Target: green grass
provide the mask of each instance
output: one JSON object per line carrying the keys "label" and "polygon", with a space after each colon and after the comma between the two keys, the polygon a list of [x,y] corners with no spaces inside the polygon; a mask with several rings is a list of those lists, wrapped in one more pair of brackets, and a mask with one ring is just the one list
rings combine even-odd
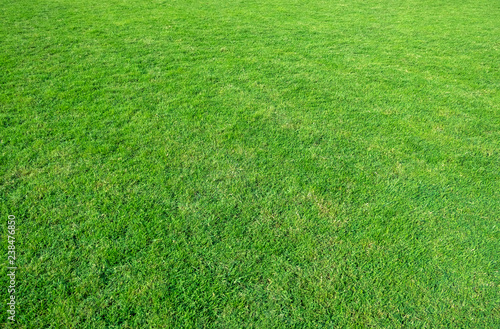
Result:
{"label": "green grass", "polygon": [[[500,3],[495,0],[363,0],[248,0],[151,0],[0,0],[0,174],[2,267],[7,268],[7,215],[16,215],[17,285],[17,328],[365,328],[500,328],[500,175]],[[8,278],[4,270],[0,279],[1,321],[9,328],[6,310]]]}

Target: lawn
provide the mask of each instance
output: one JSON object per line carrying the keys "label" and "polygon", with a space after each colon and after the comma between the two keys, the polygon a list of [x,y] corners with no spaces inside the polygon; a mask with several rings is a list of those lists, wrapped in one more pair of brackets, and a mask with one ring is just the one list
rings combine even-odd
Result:
{"label": "lawn", "polygon": [[[4,328],[500,328],[500,3],[496,0],[233,0],[0,0],[0,229],[1,235],[0,320]],[[13,244],[16,252],[15,322],[8,319],[8,249]],[[8,239],[8,216],[15,216],[15,244]]]}

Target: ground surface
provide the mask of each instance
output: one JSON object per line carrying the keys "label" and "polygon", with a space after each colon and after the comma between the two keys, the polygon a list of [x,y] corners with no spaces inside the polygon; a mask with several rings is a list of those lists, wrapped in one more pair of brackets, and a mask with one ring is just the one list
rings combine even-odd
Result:
{"label": "ground surface", "polygon": [[[7,215],[16,215],[18,328],[138,328],[142,327],[291,328],[324,327],[491,328],[500,326],[499,266],[500,212],[500,3],[495,0],[455,1],[336,0],[164,1],[72,0],[0,1],[0,126],[0,183],[3,268],[7,266]],[[0,277],[2,305],[7,303],[8,276]],[[8,321],[3,305],[0,321]]]}

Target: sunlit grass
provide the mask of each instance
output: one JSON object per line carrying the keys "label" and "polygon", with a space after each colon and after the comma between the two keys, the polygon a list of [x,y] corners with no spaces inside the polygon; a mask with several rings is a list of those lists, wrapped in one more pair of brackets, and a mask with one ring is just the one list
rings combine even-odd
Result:
{"label": "sunlit grass", "polygon": [[[126,1],[110,0],[0,1],[0,126],[0,191],[4,234],[9,213],[18,217],[18,328],[186,328],[197,327],[242,328],[372,327],[389,328],[491,328],[499,326],[499,283],[500,147],[500,9],[497,1],[357,1],[288,0],[224,1]],[[10,297],[2,287],[2,302]],[[6,288],[8,277],[3,275],[0,282]]]}

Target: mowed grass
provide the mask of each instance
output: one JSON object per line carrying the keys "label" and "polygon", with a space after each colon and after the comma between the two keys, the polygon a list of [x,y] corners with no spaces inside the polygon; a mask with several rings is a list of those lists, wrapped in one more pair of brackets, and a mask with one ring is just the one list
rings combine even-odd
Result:
{"label": "mowed grass", "polygon": [[[2,268],[7,266],[7,215],[16,215],[17,285],[16,328],[364,328],[492,328],[500,326],[500,220],[500,3],[495,0],[363,0],[261,0],[239,1],[217,0],[73,0],[0,1],[0,126],[0,172]],[[7,325],[8,276],[0,276],[1,321]]]}

